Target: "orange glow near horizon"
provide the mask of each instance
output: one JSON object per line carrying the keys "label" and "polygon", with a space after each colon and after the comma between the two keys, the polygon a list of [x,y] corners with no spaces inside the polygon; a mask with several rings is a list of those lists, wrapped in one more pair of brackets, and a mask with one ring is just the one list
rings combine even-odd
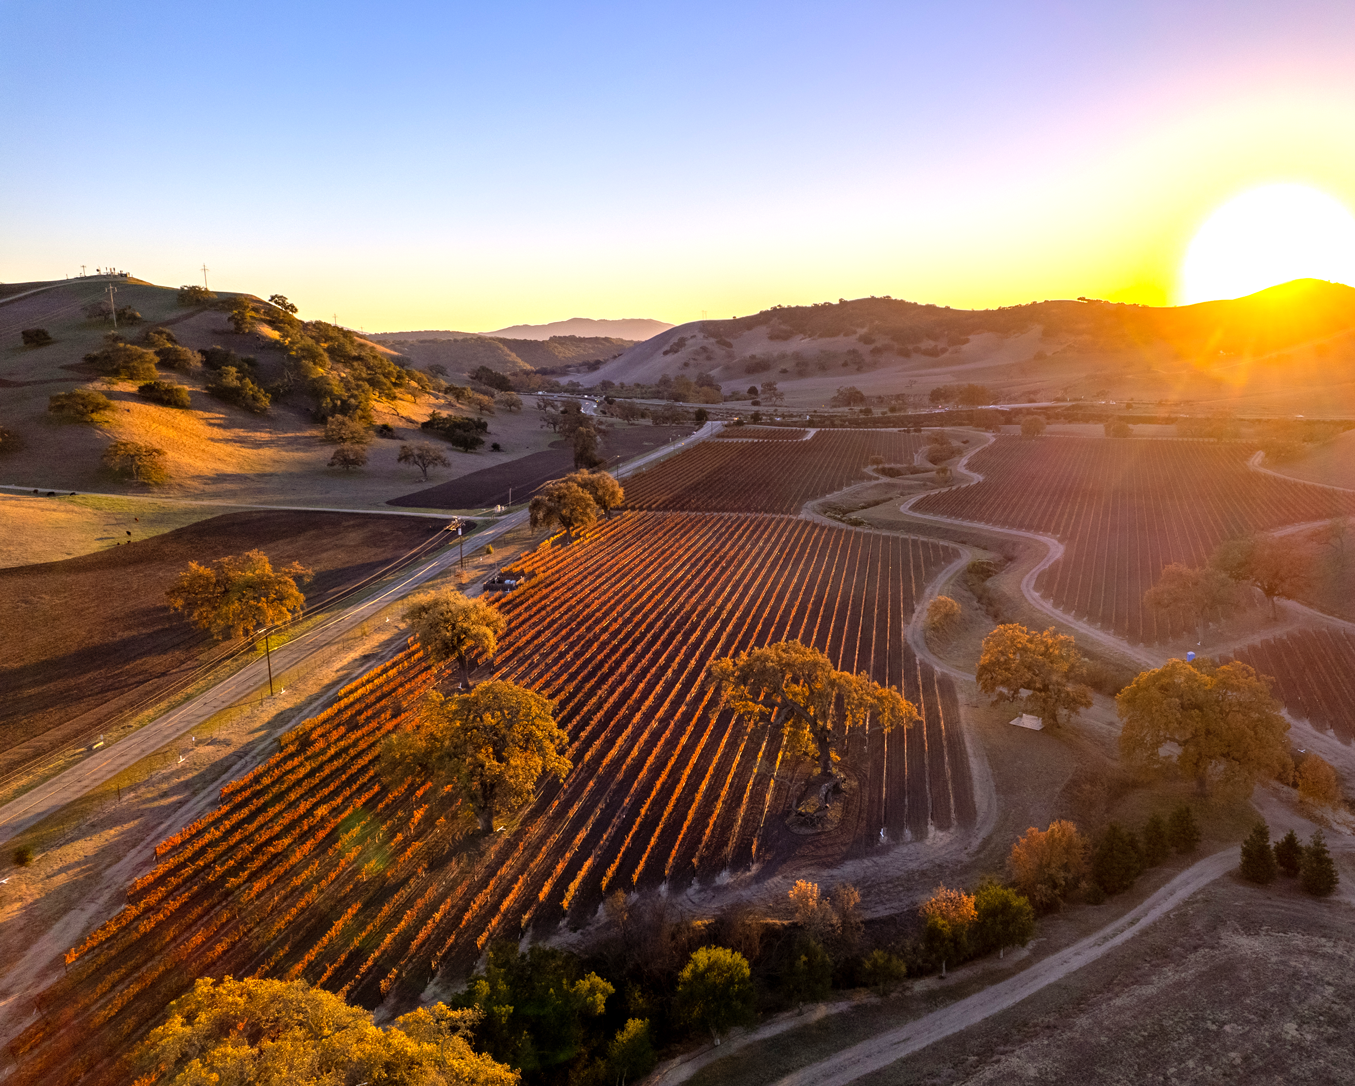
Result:
{"label": "orange glow near horizon", "polygon": [[1245,191],[1215,210],[1194,235],[1185,254],[1179,275],[1178,302],[1184,304],[1244,296],[1280,283],[1307,277],[1355,284],[1355,216],[1337,199],[1312,187],[1298,184],[1269,184]]}

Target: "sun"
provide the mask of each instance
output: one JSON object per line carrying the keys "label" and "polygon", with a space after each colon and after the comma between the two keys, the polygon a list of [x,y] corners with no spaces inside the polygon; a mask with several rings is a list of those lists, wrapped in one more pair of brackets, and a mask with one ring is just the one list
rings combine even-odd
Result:
{"label": "sun", "polygon": [[1180,304],[1244,296],[1277,284],[1300,278],[1315,278],[1355,285],[1355,216],[1338,200],[1306,185],[1285,183],[1261,186],[1242,193],[1215,211],[1202,225],[1190,243],[1181,266],[1178,292]]}

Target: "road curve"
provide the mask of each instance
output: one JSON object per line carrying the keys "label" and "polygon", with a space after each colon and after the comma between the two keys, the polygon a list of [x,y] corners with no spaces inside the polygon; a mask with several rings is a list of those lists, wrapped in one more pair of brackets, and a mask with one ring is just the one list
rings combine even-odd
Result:
{"label": "road curve", "polygon": [[842,1086],[883,1068],[912,1053],[1005,1010],[1095,960],[1125,942],[1236,865],[1236,851],[1231,848],[1200,861],[1175,877],[1140,905],[1087,938],[1035,964],[1019,974],[928,1015],[846,1049],[829,1058],[799,1070],[779,1080],[774,1086]]}
{"label": "road curve", "polygon": [[[267,682],[267,662],[261,658],[121,740],[87,758],[0,808],[0,842],[10,839],[29,826],[100,785],[139,760],[201,724],[220,711],[250,698]],[[408,595],[458,562],[458,550],[450,545],[442,553],[407,572],[379,594],[336,615],[275,651],[273,664],[276,675],[298,666],[309,656],[342,637],[389,604]],[[627,463],[615,473],[623,478],[655,459],[714,435],[721,425],[708,423],[690,437],[649,452]],[[474,547],[484,546],[525,523],[528,517],[527,510],[519,510],[474,535]]]}

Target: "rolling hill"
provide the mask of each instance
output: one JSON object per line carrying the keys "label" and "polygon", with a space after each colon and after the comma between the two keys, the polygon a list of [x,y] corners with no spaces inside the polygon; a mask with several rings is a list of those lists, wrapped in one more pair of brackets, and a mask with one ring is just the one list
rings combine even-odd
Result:
{"label": "rolling hill", "polygon": [[868,395],[925,394],[934,384],[984,383],[1010,403],[1082,398],[1183,402],[1199,407],[1293,414],[1355,415],[1355,289],[1336,283],[1300,279],[1244,298],[1179,307],[1152,307],[1084,299],[1040,302],[991,310],[960,310],[881,297],[797,307],[775,307],[747,317],[682,324],[633,347],[581,380],[596,387],[604,382],[654,384],[667,375],[710,373],[727,392],[774,379],[791,406],[824,406],[839,386],[856,386]]}
{"label": "rolling hill", "polygon": [[368,337],[387,348],[397,352],[422,369],[439,366],[450,376],[464,376],[483,366],[508,375],[533,371],[562,372],[564,367],[583,366],[613,359],[635,344],[633,340],[598,336],[559,335],[544,339],[521,338],[517,339],[475,335],[445,338],[439,333],[424,335],[420,333],[385,333]]}

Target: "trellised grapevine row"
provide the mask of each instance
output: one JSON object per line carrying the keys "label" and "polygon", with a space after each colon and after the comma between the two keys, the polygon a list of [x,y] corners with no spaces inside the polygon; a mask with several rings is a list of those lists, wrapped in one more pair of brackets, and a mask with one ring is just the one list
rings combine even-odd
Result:
{"label": "trellised grapevine row", "polygon": [[1251,471],[1245,466],[1249,448],[1235,443],[1047,437],[1034,440],[1003,436],[971,458],[969,468],[985,477],[981,482],[924,496],[914,507],[919,512],[1052,535],[1066,544],[1066,554],[1039,577],[1035,588],[1061,610],[1103,626],[1132,641],[1151,643],[1186,631],[1142,606],[1142,596],[1169,563],[1200,566],[1222,540],[1247,532],[1324,519],[1355,510],[1355,500],[1331,490]]}
{"label": "trellised grapevine row", "polygon": [[1344,742],[1355,740],[1355,637],[1348,632],[1329,629],[1306,629],[1254,643],[1237,651],[1235,657],[1251,665],[1260,673],[1274,679],[1273,692],[1297,718],[1304,719],[1321,730],[1331,732]]}
{"label": "trellised grapevine row", "polygon": [[[865,471],[873,454],[892,464],[910,464],[923,439],[897,431],[859,431],[819,430],[807,440],[712,441],[699,444],[626,481],[626,506],[638,510],[797,513],[806,502],[869,479]],[[731,439],[740,431],[727,431]]]}

